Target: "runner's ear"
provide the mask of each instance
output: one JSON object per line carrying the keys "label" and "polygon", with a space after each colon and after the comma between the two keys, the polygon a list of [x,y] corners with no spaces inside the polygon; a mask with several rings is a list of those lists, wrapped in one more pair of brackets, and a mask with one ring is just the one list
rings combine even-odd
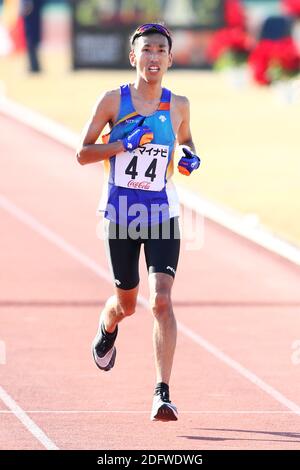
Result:
{"label": "runner's ear", "polygon": [[131,66],[134,67],[136,66],[136,59],[135,52],[132,48],[129,53],[129,58]]}

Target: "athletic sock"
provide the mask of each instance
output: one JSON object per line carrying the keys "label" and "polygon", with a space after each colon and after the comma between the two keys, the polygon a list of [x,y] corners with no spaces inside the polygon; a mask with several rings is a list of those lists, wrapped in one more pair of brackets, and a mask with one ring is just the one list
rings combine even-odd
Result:
{"label": "athletic sock", "polygon": [[170,401],[169,394],[169,385],[163,382],[160,382],[159,384],[158,382],[155,388],[154,395],[159,395],[162,399],[164,401],[168,402]]}

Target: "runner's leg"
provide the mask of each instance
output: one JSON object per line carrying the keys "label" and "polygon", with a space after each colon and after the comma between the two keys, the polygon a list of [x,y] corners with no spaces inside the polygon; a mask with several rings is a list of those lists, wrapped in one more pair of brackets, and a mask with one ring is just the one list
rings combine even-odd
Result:
{"label": "runner's leg", "polygon": [[150,304],[154,318],[153,338],[157,383],[163,382],[167,384],[169,383],[176,343],[177,329],[171,299],[171,291],[173,284],[179,256],[180,244],[180,239],[178,218],[174,218],[166,221],[158,227],[158,238],[153,236],[154,230],[151,237],[144,244],[146,260],[149,274]]}
{"label": "runner's leg", "polygon": [[173,279],[170,275],[162,273],[153,273],[149,275],[150,303],[154,318],[153,337],[154,354],[155,362],[157,383],[162,382],[169,384],[176,343],[177,331],[176,322],[173,311],[171,299],[171,290],[173,283]]}

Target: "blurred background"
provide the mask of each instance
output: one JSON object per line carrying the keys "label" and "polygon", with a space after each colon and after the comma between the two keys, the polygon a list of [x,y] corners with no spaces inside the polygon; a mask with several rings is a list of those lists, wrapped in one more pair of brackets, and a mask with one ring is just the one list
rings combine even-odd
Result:
{"label": "blurred background", "polygon": [[174,180],[225,208],[231,208],[243,215],[250,224],[265,226],[282,238],[300,246],[300,81],[300,0],[138,0],[0,0],[0,95],[19,102],[52,118],[79,133],[88,119],[97,97],[106,90],[135,79],[135,72],[128,67],[128,37],[138,23],[164,21],[172,30],[174,38],[174,66],[165,77],[164,85],[172,89],[174,93],[187,95],[191,101],[193,135],[197,150],[203,161],[201,171],[189,178],[175,173]]}

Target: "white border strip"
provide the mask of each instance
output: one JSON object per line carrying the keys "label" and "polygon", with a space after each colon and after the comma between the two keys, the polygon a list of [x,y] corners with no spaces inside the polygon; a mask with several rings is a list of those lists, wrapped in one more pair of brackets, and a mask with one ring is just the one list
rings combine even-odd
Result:
{"label": "white border strip", "polygon": [[[67,242],[56,233],[51,230],[25,211],[16,205],[6,197],[0,195],[0,208],[6,211],[46,239],[71,256],[100,277],[110,282],[110,274],[100,266],[98,268],[93,260],[89,258],[72,245]],[[277,390],[258,377],[258,376],[233,359],[204,338],[193,331],[180,322],[177,322],[178,330],[187,337],[211,354],[251,382],[275,400],[294,413],[300,416],[300,406],[287,398]],[[147,299],[142,296],[138,296],[139,304],[143,307],[148,310],[149,306]]]}
{"label": "white border strip", "polygon": [[0,400],[9,408],[10,412],[14,414],[21,422],[30,433],[48,450],[59,450],[53,441],[49,439],[49,438],[42,430],[10,396],[0,385]]}
{"label": "white border strip", "polygon": [[[177,189],[181,203],[185,206],[194,210],[208,219],[215,222],[229,230],[239,235],[293,263],[300,267],[300,247],[292,244],[280,238],[269,230],[260,226],[257,222],[247,215],[243,216],[234,211],[211,202],[184,187],[176,184]],[[66,127],[43,115],[7,98],[4,96],[0,96],[0,111],[24,124],[25,124],[51,138],[75,150],[79,141],[79,135]]]}

